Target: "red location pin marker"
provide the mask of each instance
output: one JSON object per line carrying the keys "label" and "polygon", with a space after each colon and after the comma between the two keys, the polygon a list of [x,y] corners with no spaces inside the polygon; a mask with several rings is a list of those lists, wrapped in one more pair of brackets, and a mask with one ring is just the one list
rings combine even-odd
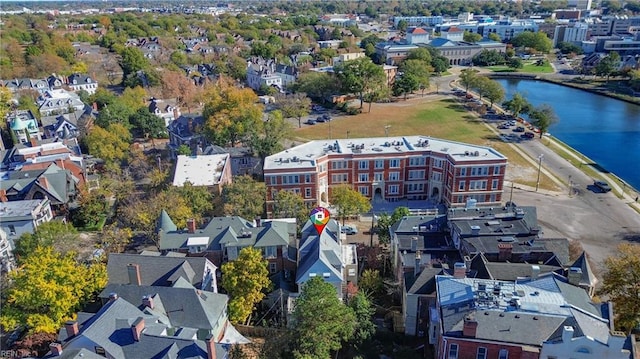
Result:
{"label": "red location pin marker", "polygon": [[321,235],[326,225],[329,221],[330,217],[330,213],[326,208],[322,207],[315,207],[311,212],[310,219],[316,229],[318,235]]}

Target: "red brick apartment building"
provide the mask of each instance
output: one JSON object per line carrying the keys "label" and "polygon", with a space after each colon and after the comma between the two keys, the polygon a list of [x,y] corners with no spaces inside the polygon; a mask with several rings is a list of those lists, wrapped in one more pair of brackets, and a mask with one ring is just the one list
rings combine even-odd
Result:
{"label": "red brick apartment building", "polygon": [[507,162],[507,158],[492,148],[421,136],[362,138],[311,141],[267,157],[264,164],[264,173],[267,190],[267,211],[271,214],[273,207],[273,200],[278,191],[287,190],[300,194],[309,205],[327,205],[332,186],[348,184],[370,199],[391,201],[410,200],[430,200],[443,203],[451,207],[461,207],[470,199],[475,200],[478,205],[499,205],[502,201],[503,184]]}

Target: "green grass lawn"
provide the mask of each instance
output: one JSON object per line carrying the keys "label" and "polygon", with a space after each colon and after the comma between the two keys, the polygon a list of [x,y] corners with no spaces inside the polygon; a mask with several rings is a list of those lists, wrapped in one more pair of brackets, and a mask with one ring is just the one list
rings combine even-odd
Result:
{"label": "green grass lawn", "polygon": [[533,62],[525,62],[523,68],[517,70],[509,67],[505,65],[498,65],[486,67],[488,69],[494,72],[508,72],[529,73],[553,73],[553,69],[550,64],[546,64],[542,66],[538,66]]}

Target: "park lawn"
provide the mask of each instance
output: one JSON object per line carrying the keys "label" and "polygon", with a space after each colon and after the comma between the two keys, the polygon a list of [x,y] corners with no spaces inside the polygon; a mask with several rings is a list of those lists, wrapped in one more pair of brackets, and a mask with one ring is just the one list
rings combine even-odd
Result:
{"label": "park lawn", "polygon": [[518,72],[527,73],[553,73],[554,71],[551,65],[547,63],[545,65],[541,66],[537,66],[534,61],[530,63],[525,63],[523,67],[524,68],[519,69]]}
{"label": "park lawn", "polygon": [[[479,145],[492,147],[507,157],[510,165],[515,169],[520,168],[532,168],[531,164],[510,146],[502,141],[473,113],[468,111],[455,99],[445,99],[437,101],[424,102],[420,97],[409,100],[383,104],[373,104],[371,113],[364,113],[353,116],[343,116],[336,118],[329,123],[323,123],[296,129],[293,133],[293,140],[301,142],[333,138],[346,138],[349,131],[349,138],[385,137],[385,126],[389,126],[389,136],[421,135]],[[543,175],[541,179],[541,187],[547,189],[556,189],[555,185],[550,179]],[[534,179],[524,176],[515,175],[517,182],[529,185],[535,185]],[[367,103],[363,108],[367,111]]]}

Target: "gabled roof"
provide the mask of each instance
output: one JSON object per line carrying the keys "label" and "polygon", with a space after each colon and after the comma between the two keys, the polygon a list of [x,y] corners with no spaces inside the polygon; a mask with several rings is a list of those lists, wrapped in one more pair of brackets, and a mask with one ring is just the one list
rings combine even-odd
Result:
{"label": "gabled roof", "polygon": [[[169,286],[176,282],[179,278],[183,278],[196,288],[206,290],[216,290],[211,287],[211,282],[206,280],[207,270],[211,270],[210,276],[215,276],[216,266],[204,257],[185,257],[155,256],[120,253],[111,253],[108,258],[107,271],[110,284],[129,284],[128,264],[137,264],[139,267],[141,284],[145,285],[162,286]],[[202,287],[204,283],[205,288]]]}
{"label": "gabled roof", "polygon": [[208,237],[208,250],[221,250],[220,241],[225,237],[227,241],[233,238],[224,236],[230,227],[236,234],[249,231],[254,227],[252,223],[238,216],[232,216],[228,217],[213,217],[204,228],[196,229],[195,233],[190,233],[185,230],[178,229],[171,231],[159,233],[159,250],[167,250],[183,248],[187,249],[187,240],[192,237]]}
{"label": "gabled roof", "polygon": [[537,267],[537,275],[556,271],[562,269],[562,268],[558,266],[539,264],[500,262],[489,262],[486,258],[483,253],[477,253],[472,259],[470,269],[477,272],[476,278],[502,280],[514,281],[521,278],[528,277],[530,278],[534,272],[534,266]]}
{"label": "gabled roof", "polygon": [[309,276],[309,272],[314,266],[319,265],[323,267],[341,281],[343,276],[342,271],[344,264],[342,260],[342,248],[337,235],[338,231],[339,225],[334,219],[330,219],[325,228],[319,236],[314,227],[309,220],[303,228],[299,251],[299,260],[298,269],[296,275],[296,283],[299,284],[306,281]]}
{"label": "gabled roof", "polygon": [[591,269],[585,252],[583,251],[581,255],[574,261],[575,262],[568,267],[573,268],[580,268],[582,272],[582,276],[580,280],[580,285],[585,285],[593,287],[598,283],[598,279],[593,273]]}
{"label": "gabled roof", "polygon": [[264,223],[264,227],[253,228],[253,232],[258,234],[254,246],[257,247],[280,246],[285,246],[289,245],[289,224],[287,223],[275,221]]}
{"label": "gabled roof", "polygon": [[404,284],[404,290],[409,294],[427,295],[436,293],[436,285],[435,276],[440,275],[444,273],[442,268],[423,268],[417,277],[411,271],[405,273]]}
{"label": "gabled roof", "polygon": [[[154,304],[154,309],[145,308],[146,312],[164,316],[170,319],[170,323],[164,323],[176,329],[183,327],[212,330],[221,317],[226,317],[226,311],[228,299],[227,295],[196,290],[195,288],[186,288],[151,286],[140,286],[124,284],[108,284],[99,296],[103,298],[109,298],[110,293],[117,293],[119,297],[131,303],[142,305],[142,298],[146,296],[153,296]],[[161,301],[162,306],[155,306],[157,300]]]}

